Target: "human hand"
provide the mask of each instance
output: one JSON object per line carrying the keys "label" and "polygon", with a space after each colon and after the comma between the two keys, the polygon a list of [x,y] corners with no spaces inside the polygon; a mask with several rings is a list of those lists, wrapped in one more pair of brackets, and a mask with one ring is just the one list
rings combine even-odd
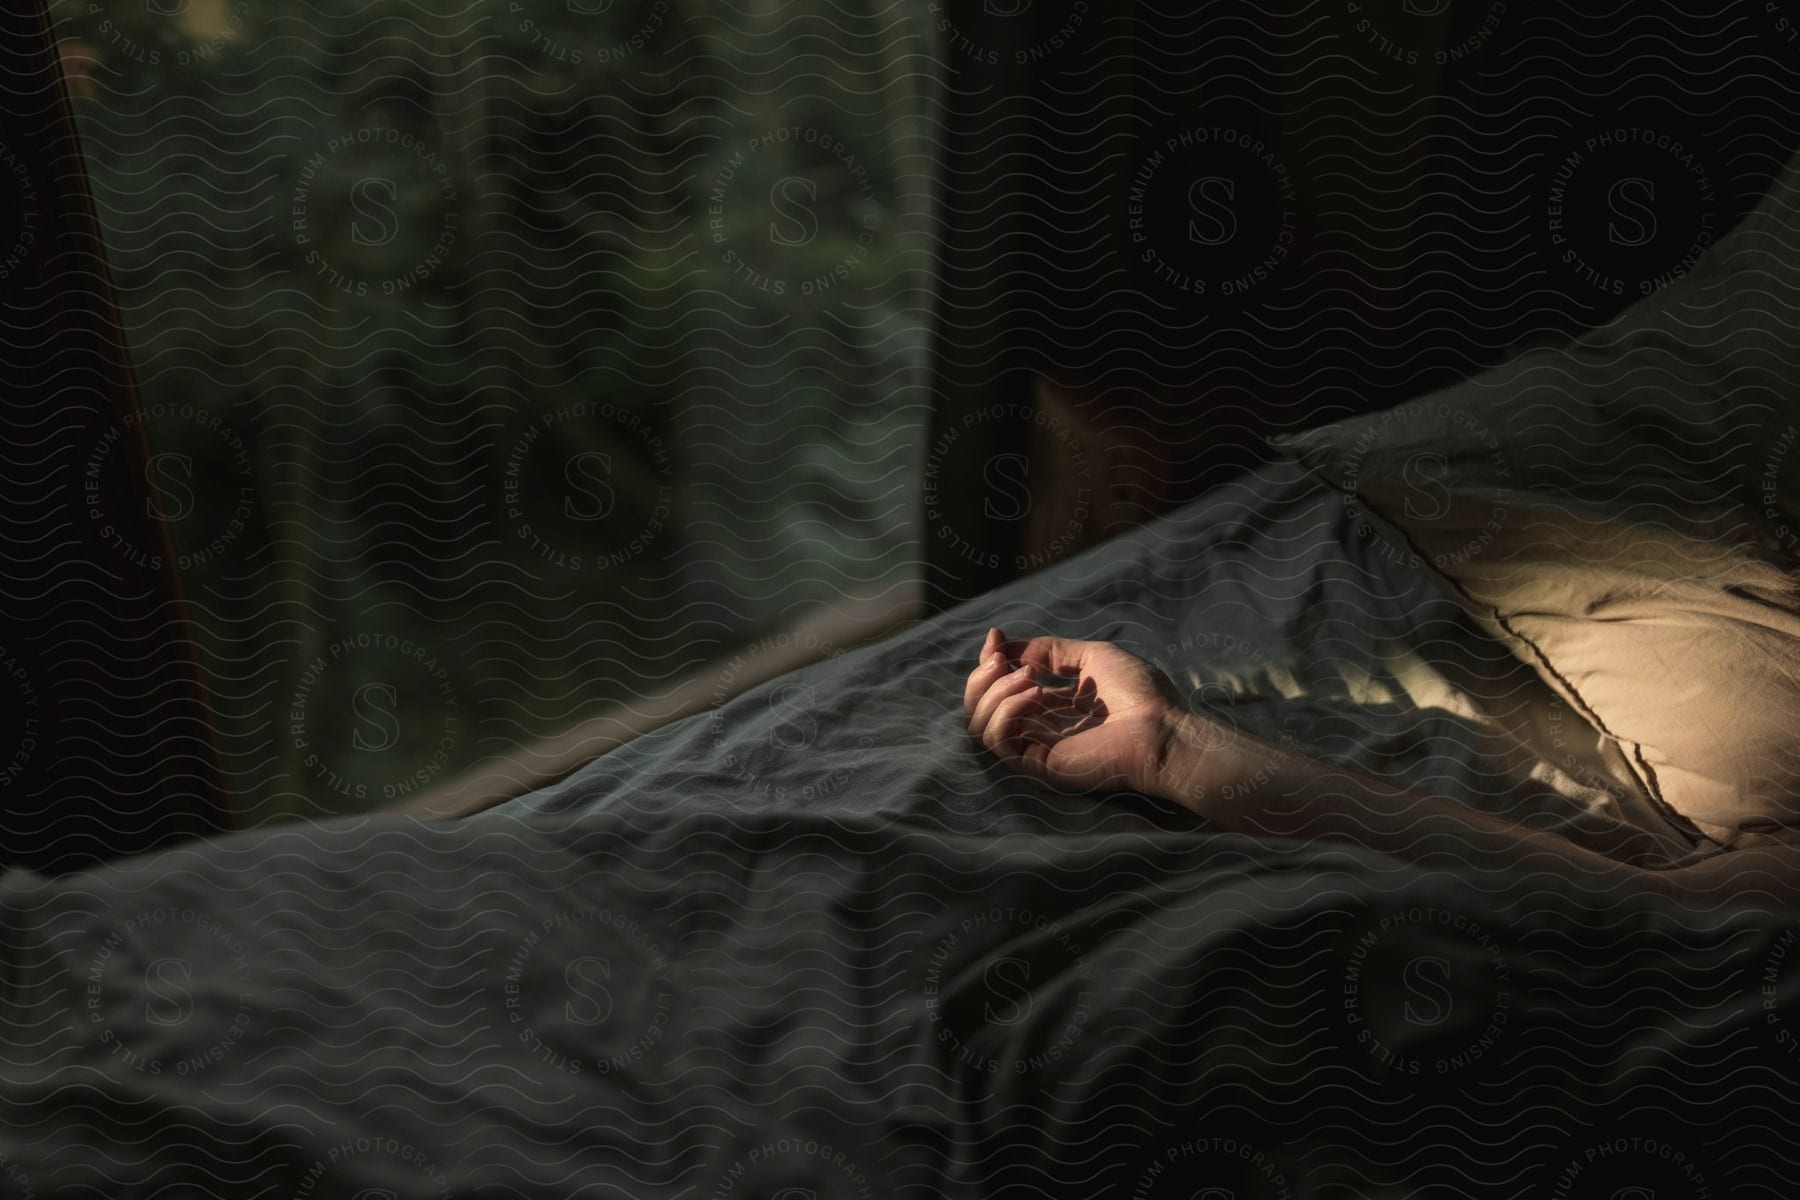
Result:
{"label": "human hand", "polygon": [[1174,748],[1196,744],[1192,729],[1199,719],[1182,707],[1174,684],[1158,668],[1113,643],[1044,637],[1009,642],[998,628],[989,630],[965,686],[964,703],[970,733],[1015,769],[1064,790],[1128,789],[1175,799],[1177,790],[1170,777]]}

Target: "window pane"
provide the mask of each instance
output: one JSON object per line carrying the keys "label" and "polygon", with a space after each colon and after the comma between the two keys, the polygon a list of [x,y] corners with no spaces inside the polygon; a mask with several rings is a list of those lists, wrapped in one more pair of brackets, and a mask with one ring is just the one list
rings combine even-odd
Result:
{"label": "window pane", "polygon": [[933,24],[926,7],[850,3],[729,6],[690,0],[491,0],[473,5],[395,1],[58,0],[53,6],[142,397],[155,477],[147,503],[170,525],[212,688],[227,771],[247,821],[365,810],[421,793],[471,765],[555,734],[612,702],[642,702],[726,651],[791,622],[805,609],[916,571],[915,501],[926,413]]}

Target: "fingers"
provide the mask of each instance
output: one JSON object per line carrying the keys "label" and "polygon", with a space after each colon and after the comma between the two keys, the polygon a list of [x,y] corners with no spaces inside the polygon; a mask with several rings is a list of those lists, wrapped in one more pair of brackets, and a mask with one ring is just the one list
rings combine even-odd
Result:
{"label": "fingers", "polygon": [[[976,666],[966,678],[963,700],[964,713],[970,720],[970,731],[979,736],[991,716],[992,708],[1022,686],[1014,676],[1032,681],[1044,674],[1077,677],[1079,683],[1066,687],[1051,687],[1048,691],[1083,700],[1091,700],[1097,685],[1090,671],[1112,646],[1108,643],[1045,636],[1009,641],[999,627],[991,628],[983,639]],[[1006,692],[990,697],[990,693],[1003,679],[1008,681]]]}
{"label": "fingers", "polygon": [[1017,662],[1030,664],[1049,673],[1059,675],[1081,675],[1097,649],[1111,644],[1107,643],[1041,636],[1025,640],[1006,642],[1005,653]]}
{"label": "fingers", "polygon": [[1092,705],[1065,691],[1032,685],[1011,691],[983,712],[985,722],[978,735],[985,746],[998,757],[1043,778],[1047,776],[1050,749],[1103,720]]}
{"label": "fingers", "polygon": [[1046,712],[1046,699],[1041,689],[1034,686],[1029,690],[1011,695],[997,705],[982,735],[983,743],[1001,760],[1019,760],[1032,743],[1047,745],[1057,738],[1055,718]]}
{"label": "fingers", "polygon": [[990,629],[982,644],[978,664],[966,680],[963,701],[965,715],[973,717],[977,704],[995,682],[1008,673],[1011,668],[1006,656],[1004,635],[997,627]]}
{"label": "fingers", "polygon": [[1016,670],[1006,673],[996,680],[977,701],[971,714],[968,728],[970,733],[979,738],[984,738],[987,728],[999,707],[1017,695],[1037,692],[1034,667],[1022,666]]}

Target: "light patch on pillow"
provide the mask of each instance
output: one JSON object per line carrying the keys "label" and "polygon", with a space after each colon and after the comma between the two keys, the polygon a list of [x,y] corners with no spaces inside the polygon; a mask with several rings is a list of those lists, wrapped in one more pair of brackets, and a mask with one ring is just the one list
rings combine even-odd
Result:
{"label": "light patch on pillow", "polygon": [[1800,159],[1795,157],[1754,212],[1683,278],[1565,346],[1538,350],[1425,398],[1276,441],[1278,446],[1340,489],[1363,531],[1399,560],[1427,567],[1451,587],[1476,619],[1528,663],[1613,746],[1633,782],[1675,828],[1728,845],[1800,831],[1800,440]]}

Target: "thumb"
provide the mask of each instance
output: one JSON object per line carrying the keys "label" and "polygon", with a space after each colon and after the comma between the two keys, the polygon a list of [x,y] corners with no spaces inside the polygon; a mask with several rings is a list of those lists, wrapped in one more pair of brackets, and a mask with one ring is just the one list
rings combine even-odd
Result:
{"label": "thumb", "polygon": [[1047,780],[1070,792],[1086,792],[1100,790],[1115,790],[1132,786],[1129,772],[1119,760],[1116,748],[1108,738],[1078,735],[1049,746],[1043,751],[1043,772]]}

